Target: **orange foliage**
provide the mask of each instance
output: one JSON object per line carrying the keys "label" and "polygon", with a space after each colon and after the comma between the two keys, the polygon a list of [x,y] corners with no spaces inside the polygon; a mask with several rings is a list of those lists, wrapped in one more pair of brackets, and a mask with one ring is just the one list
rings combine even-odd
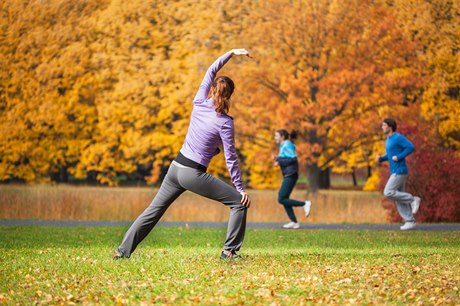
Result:
{"label": "orange foliage", "polygon": [[[301,138],[298,145],[299,158],[307,160],[310,172],[330,167],[333,161],[350,151],[371,143],[382,116],[392,112],[405,112],[405,98],[419,89],[422,83],[413,64],[416,60],[413,44],[404,39],[402,32],[396,26],[396,19],[382,3],[371,1],[350,1],[301,1],[297,2],[269,1],[259,4],[253,15],[254,26],[247,29],[243,35],[252,41],[257,63],[240,72],[252,80],[244,84],[248,102],[243,111],[258,119],[249,122],[248,131],[274,130],[281,127],[300,130]],[[269,158],[264,154],[255,163],[260,166]],[[310,176],[310,183],[319,177]]]}
{"label": "orange foliage", "polygon": [[[65,181],[68,174],[81,179],[91,177],[110,185],[117,185],[121,173],[130,177],[143,176],[150,183],[156,182],[180,149],[188,127],[192,99],[206,69],[213,59],[228,49],[239,47],[248,48],[256,58],[253,62],[226,66],[221,73],[230,75],[237,85],[230,114],[235,117],[237,147],[245,179],[252,188],[267,188],[279,185],[279,169],[273,167],[270,156],[278,150],[273,141],[273,133],[277,128],[297,129],[301,136],[297,143],[301,163],[308,165],[309,172],[330,167],[352,167],[367,164],[360,156],[373,156],[381,116],[405,117],[410,105],[422,101],[423,115],[434,118],[441,133],[449,143],[457,144],[458,121],[455,117],[455,87],[458,93],[458,62],[448,51],[451,42],[458,38],[458,21],[449,23],[442,17],[452,13],[442,9],[448,7],[448,1],[437,0],[440,9],[424,0],[399,1],[273,1],[172,1],[71,0],[29,1],[8,0],[0,2],[0,60],[0,180],[47,181]],[[209,172],[223,178],[229,177],[223,158],[219,155],[211,165]],[[409,36],[417,28],[427,37],[433,36],[440,45],[431,44],[420,36]],[[438,33],[429,20],[434,20],[444,27]],[[428,12],[432,14],[426,25],[421,17]],[[441,77],[443,84],[439,93],[435,89]],[[450,3],[451,9],[458,12],[458,5]]]}

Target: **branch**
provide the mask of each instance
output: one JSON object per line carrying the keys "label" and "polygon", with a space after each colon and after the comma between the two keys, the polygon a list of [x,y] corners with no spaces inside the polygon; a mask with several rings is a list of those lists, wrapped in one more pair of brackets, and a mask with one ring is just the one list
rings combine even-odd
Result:
{"label": "branch", "polygon": [[370,144],[376,142],[376,140],[369,139],[369,135],[365,135],[353,141],[347,145],[340,147],[334,151],[336,151],[336,154],[335,154],[326,160],[323,164],[318,167],[321,168],[321,169],[325,167],[331,162],[337,158],[344,152],[360,146],[361,145],[366,144]]}
{"label": "branch", "polygon": [[288,94],[280,89],[276,84],[265,79],[262,78],[258,78],[259,82],[264,86],[265,86],[270,89],[278,95],[283,101],[287,101]]}
{"label": "branch", "polygon": [[262,143],[256,143],[262,147],[267,147],[271,146],[271,144],[269,145],[267,144],[271,142],[269,142],[264,138],[253,135],[255,134],[238,133],[238,135],[237,136],[244,139],[248,139],[254,142],[260,141]]}

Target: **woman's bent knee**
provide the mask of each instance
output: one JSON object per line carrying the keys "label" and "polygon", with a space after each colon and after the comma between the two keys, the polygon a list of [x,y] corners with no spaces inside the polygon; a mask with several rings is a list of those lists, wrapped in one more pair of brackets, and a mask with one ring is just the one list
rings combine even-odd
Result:
{"label": "woman's bent knee", "polygon": [[284,205],[286,200],[289,198],[284,197],[280,197],[278,198],[278,202],[280,205]]}

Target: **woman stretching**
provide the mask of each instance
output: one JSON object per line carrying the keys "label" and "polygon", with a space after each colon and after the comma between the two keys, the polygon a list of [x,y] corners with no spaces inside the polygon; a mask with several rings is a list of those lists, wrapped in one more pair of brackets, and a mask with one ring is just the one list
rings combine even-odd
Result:
{"label": "woman stretching", "polygon": [[283,228],[290,229],[298,229],[300,226],[296,218],[293,207],[303,207],[306,217],[310,215],[311,202],[307,200],[303,202],[295,200],[289,198],[292,191],[295,186],[298,179],[298,163],[295,150],[297,148],[289,138],[293,140],[298,136],[294,130],[290,135],[286,130],[280,129],[275,132],[275,142],[280,144],[279,156],[272,156],[275,161],[275,166],[280,166],[282,171],[283,177],[282,185],[281,185],[278,196],[278,202],[283,205],[288,216],[291,221],[283,226]]}
{"label": "woman stretching", "polygon": [[[228,62],[233,55],[249,55],[245,49],[233,49],[220,57],[209,67],[193,101],[193,108],[189,128],[183,145],[177,156],[172,162],[158,192],[151,203],[134,222],[126,233],[121,244],[114,255],[114,259],[129,258],[138,245],[149,233],[154,227],[168,208],[184,191],[188,190],[205,197],[221,202],[230,208],[230,215],[226,238],[221,255],[222,259],[237,258],[241,257],[236,253],[242,245],[245,233],[247,209],[252,202],[244,190],[235,147],[233,118],[227,115],[230,107],[230,98],[234,90],[234,84],[232,80],[225,76],[216,77],[217,72]],[[218,155],[220,144],[223,148],[226,162],[235,188],[206,173],[207,167],[213,156]]]}

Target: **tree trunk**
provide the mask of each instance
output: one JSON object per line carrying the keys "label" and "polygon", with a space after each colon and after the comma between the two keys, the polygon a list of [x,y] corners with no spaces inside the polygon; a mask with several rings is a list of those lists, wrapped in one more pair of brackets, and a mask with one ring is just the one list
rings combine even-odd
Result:
{"label": "tree trunk", "polygon": [[353,186],[356,187],[357,185],[357,180],[355,171],[355,167],[352,167],[352,170],[351,175],[352,173]]}
{"label": "tree trunk", "polygon": [[319,188],[322,189],[328,189],[331,187],[330,178],[330,169],[329,167],[324,170],[320,170],[320,183]]}
{"label": "tree trunk", "polygon": [[324,170],[320,169],[317,164],[315,164],[307,166],[309,182],[309,190],[311,193],[315,193],[320,189],[329,189],[330,187],[330,169],[328,168]]}
{"label": "tree trunk", "polygon": [[308,175],[309,185],[309,191],[312,193],[316,193],[319,189],[319,173],[320,171],[316,164],[311,165],[307,166]]}
{"label": "tree trunk", "polygon": [[60,169],[60,182],[64,183],[68,183],[68,176],[69,178],[67,168],[66,166],[61,166]]}

